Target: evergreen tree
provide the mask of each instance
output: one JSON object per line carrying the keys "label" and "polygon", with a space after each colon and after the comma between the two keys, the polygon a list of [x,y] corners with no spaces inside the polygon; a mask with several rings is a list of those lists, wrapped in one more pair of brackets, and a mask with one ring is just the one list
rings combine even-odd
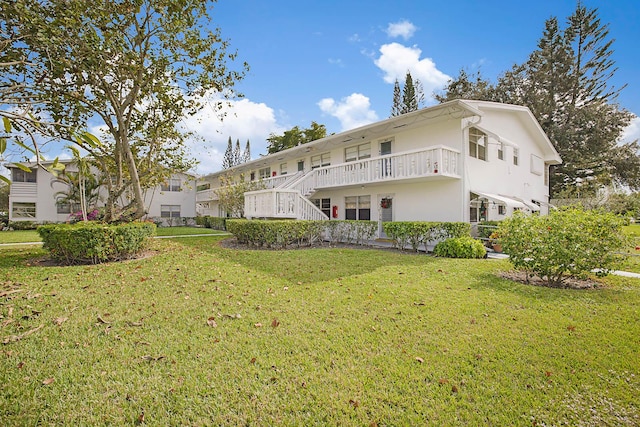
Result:
{"label": "evergreen tree", "polygon": [[401,91],[398,79],[396,78],[394,85],[393,96],[393,100],[391,112],[391,117],[399,116],[401,113],[402,100]]}
{"label": "evergreen tree", "polygon": [[229,136],[227,147],[224,156],[222,164],[222,168],[224,169],[228,169],[234,166],[235,165],[233,153],[232,139]]}
{"label": "evergreen tree", "polygon": [[235,148],[233,152],[233,166],[235,166],[241,164],[242,160],[242,156],[241,147],[239,139],[236,140]]}
{"label": "evergreen tree", "polygon": [[247,140],[243,154],[242,159],[242,163],[250,162],[251,158],[250,148],[250,144],[249,140]]}
{"label": "evergreen tree", "polygon": [[414,111],[418,110],[418,104],[416,92],[412,77],[409,71],[407,71],[404,84],[402,101],[401,112],[403,114]]}

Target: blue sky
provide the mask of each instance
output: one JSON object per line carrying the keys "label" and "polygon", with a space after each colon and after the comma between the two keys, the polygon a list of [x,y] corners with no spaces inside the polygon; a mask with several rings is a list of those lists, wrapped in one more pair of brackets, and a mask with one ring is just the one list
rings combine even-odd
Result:
{"label": "blue sky", "polygon": [[[557,16],[563,28],[566,19],[576,8],[576,0],[545,0],[529,1],[507,0],[460,0],[445,2],[422,0],[313,1],[295,0],[219,0],[213,5],[212,18],[231,47],[251,68],[247,76],[236,88],[245,98],[232,101],[233,107],[223,122],[215,118],[212,109],[206,108],[196,117],[184,119],[184,127],[198,135],[200,140],[191,142],[191,154],[201,162],[196,172],[204,174],[219,170],[229,137],[243,145],[250,139],[253,159],[266,152],[266,138],[272,133],[280,134],[296,125],[305,129],[313,121],[326,125],[328,132],[335,133],[389,117],[395,77],[403,82],[407,70],[423,82],[428,105],[434,103],[429,95],[443,87],[449,77],[456,76],[462,67],[471,73],[477,70],[492,80],[515,63],[522,63],[535,48],[549,16]],[[637,45],[640,38],[640,0],[584,0],[583,4],[590,8],[597,8],[602,22],[609,24],[610,37],[614,39],[614,59],[619,70],[612,83],[618,87],[627,84],[619,99],[620,106],[640,116],[640,50]],[[635,120],[624,137],[630,140],[640,137],[640,120]],[[59,154],[49,151],[48,158]]]}
{"label": "blue sky", "polygon": [[[385,1],[219,0],[213,7],[213,18],[242,60],[248,62],[251,68],[247,76],[236,88],[246,96],[243,101],[234,103],[234,114],[221,123],[214,119],[204,119],[202,123],[187,122],[187,127],[200,133],[207,141],[194,146],[193,154],[202,161],[199,172],[206,173],[219,169],[228,138],[240,139],[242,146],[249,138],[254,158],[266,151],[266,139],[271,132],[279,134],[293,126],[308,127],[313,120],[326,126],[329,132],[337,132],[389,117],[395,77],[402,82],[407,69],[423,82],[429,105],[431,92],[442,88],[449,77],[456,76],[461,68],[473,72],[478,69],[492,80],[515,63],[522,63],[535,48],[548,18],[557,16],[563,28],[566,18],[575,10],[576,0],[547,0],[529,1],[499,0],[443,2],[408,0]],[[639,40],[640,4],[638,0],[586,0],[582,3],[590,8],[597,8],[602,22],[609,24],[610,37],[614,39],[614,59],[619,70],[612,83],[617,87],[627,84],[618,100],[621,106],[640,116]],[[625,138],[634,139],[640,137],[640,123],[636,120]]]}

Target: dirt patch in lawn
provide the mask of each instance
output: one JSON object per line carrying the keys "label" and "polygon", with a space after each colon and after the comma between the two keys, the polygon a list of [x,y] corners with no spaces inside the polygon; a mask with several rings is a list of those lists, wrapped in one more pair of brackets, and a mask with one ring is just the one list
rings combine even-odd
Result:
{"label": "dirt patch in lawn", "polygon": [[593,289],[602,287],[602,284],[592,279],[566,278],[561,284],[551,284],[541,278],[534,276],[528,276],[527,272],[517,271],[508,271],[506,272],[502,272],[498,274],[499,277],[525,284],[537,286],[566,289]]}

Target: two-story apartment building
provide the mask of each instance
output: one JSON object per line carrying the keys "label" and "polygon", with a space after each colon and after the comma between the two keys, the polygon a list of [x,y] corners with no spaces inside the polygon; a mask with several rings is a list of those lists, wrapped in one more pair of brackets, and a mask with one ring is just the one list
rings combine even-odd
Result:
{"label": "two-story apartment building", "polygon": [[[51,222],[63,222],[68,221],[70,214],[82,209],[78,206],[72,206],[68,203],[62,203],[64,196],[69,190],[69,185],[62,179],[56,177],[46,170],[34,164],[23,164],[31,170],[28,172],[11,163],[5,165],[10,171],[12,182],[9,195],[9,221],[33,221],[38,223]],[[152,188],[146,189],[144,195],[145,199],[146,218],[158,218],[165,222],[185,217],[196,217],[195,200],[196,192],[195,177],[188,174],[180,173],[172,175],[164,184]],[[107,196],[105,187],[98,187],[97,196],[92,208],[103,206]],[[69,173],[77,172],[76,164],[69,160],[61,160],[65,165],[65,171]],[[123,206],[126,201],[122,200]]]}
{"label": "two-story apartment building", "polygon": [[224,175],[231,175],[236,182],[240,179],[260,181],[264,189],[245,193],[245,214],[246,218],[344,219],[384,221],[461,221],[500,220],[518,210],[547,212],[549,199],[549,165],[562,163],[559,155],[528,108],[491,102],[455,100],[333,135],[251,161],[227,170],[204,176],[199,183],[208,188],[197,193],[197,210],[201,215],[225,216],[216,192]]}

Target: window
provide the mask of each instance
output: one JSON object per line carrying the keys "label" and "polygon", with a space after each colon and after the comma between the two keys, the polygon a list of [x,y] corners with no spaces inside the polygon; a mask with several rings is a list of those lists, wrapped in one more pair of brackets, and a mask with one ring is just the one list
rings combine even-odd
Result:
{"label": "window", "polygon": [[345,218],[348,220],[370,220],[371,204],[371,196],[350,196],[345,198]]}
{"label": "window", "polygon": [[36,202],[14,202],[12,205],[12,217],[17,218],[31,218],[36,219]]}
{"label": "window", "polygon": [[487,135],[481,131],[475,128],[469,128],[469,153],[471,157],[477,158],[481,160],[486,160],[486,147]]}
{"label": "window", "polygon": [[12,181],[16,182],[37,183],[37,170],[32,170],[29,172],[16,168],[12,168]]}
{"label": "window", "polygon": [[161,184],[161,191],[169,191],[174,192],[181,191],[181,183],[180,179],[176,178],[172,178],[167,181]]}
{"label": "window", "polygon": [[263,168],[259,169],[258,173],[259,179],[265,179],[269,178],[271,174],[271,170],[270,167],[265,167],[267,168]]}
{"label": "window", "polygon": [[180,215],[181,206],[179,205],[161,205],[161,217],[164,218],[178,218],[182,215]]}
{"label": "window", "polygon": [[255,171],[252,171],[250,174],[250,181],[255,181],[256,176]]}
{"label": "window", "polygon": [[518,165],[519,149],[514,147],[513,150],[513,163],[514,165]]}
{"label": "window", "polygon": [[345,162],[349,162],[372,157],[371,156],[371,143],[367,143],[354,146],[345,148]]}
{"label": "window", "polygon": [[498,146],[498,159],[500,160],[504,160],[504,145],[501,141]]}
{"label": "window", "polygon": [[57,206],[57,214],[70,214],[71,212],[71,205],[67,203],[58,203]]}
{"label": "window", "polygon": [[280,174],[282,175],[286,175],[287,173],[287,163],[281,163],[280,166]]}
{"label": "window", "polygon": [[330,164],[330,154],[329,152],[318,155],[312,156],[311,159],[311,169],[315,169],[320,167],[329,166]]}
{"label": "window", "polygon": [[299,160],[297,164],[297,169],[299,172],[303,172],[304,170],[304,160]]}
{"label": "window", "polygon": [[502,204],[499,204],[498,207],[498,214],[501,215],[506,215],[506,206]]}
{"label": "window", "polygon": [[316,207],[318,207],[327,217],[331,217],[331,202],[330,198],[323,198],[321,199],[313,199],[312,201]]}

